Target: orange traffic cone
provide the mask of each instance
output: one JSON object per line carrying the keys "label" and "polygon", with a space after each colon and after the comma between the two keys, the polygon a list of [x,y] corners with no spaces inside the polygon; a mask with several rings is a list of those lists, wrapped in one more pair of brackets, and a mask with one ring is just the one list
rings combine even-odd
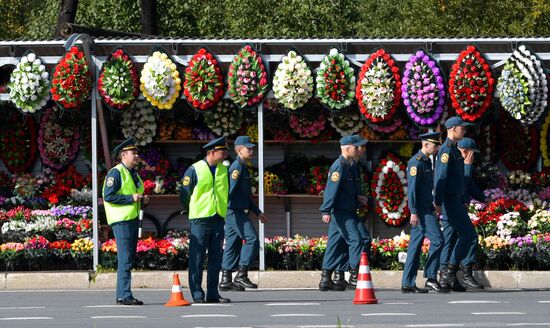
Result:
{"label": "orange traffic cone", "polygon": [[374,291],[374,287],[371,279],[371,275],[370,271],[366,252],[362,252],[358,275],[355,297],[353,303],[356,304],[375,304],[378,302],[375,295]]}
{"label": "orange traffic cone", "polygon": [[171,294],[169,301],[164,305],[169,307],[178,306],[189,306],[190,304],[189,302],[184,299],[183,293],[181,289],[181,285],[180,283],[179,276],[177,273],[173,273],[173,284]]}

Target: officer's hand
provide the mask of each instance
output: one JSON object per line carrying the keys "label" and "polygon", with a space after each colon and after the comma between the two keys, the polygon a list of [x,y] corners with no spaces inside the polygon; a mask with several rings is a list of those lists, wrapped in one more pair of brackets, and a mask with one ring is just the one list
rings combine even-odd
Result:
{"label": "officer's hand", "polygon": [[133,194],[133,201],[135,202],[137,202],[143,197],[139,194]]}
{"label": "officer's hand", "polygon": [[410,222],[412,226],[416,226],[418,223],[418,215],[416,214],[411,214]]}
{"label": "officer's hand", "polygon": [[437,216],[439,217],[441,215],[442,211],[442,210],[441,206],[437,205],[435,205],[435,211]]}
{"label": "officer's hand", "polygon": [[147,205],[148,204],[150,199],[149,196],[150,195],[144,195],[143,197],[143,201],[144,205]]}
{"label": "officer's hand", "polygon": [[467,164],[473,164],[474,158],[474,152],[470,150],[468,150],[467,154],[464,160],[464,163]]}
{"label": "officer's hand", "polygon": [[328,214],[326,214],[322,216],[322,220],[323,222],[328,224],[330,222],[331,218],[332,217]]}
{"label": "officer's hand", "polygon": [[367,206],[368,204],[368,198],[367,196],[359,195],[358,194],[357,198],[360,203],[364,206]]}
{"label": "officer's hand", "polygon": [[267,221],[267,217],[262,213],[263,214],[259,214],[258,217],[259,221],[262,223],[266,223]]}

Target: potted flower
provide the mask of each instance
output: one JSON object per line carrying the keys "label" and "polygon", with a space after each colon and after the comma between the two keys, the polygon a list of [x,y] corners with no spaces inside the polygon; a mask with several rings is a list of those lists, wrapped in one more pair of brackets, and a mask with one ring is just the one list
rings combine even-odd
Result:
{"label": "potted flower", "polygon": [[6,270],[13,270],[23,257],[24,253],[24,244],[15,242],[10,242],[0,245],[0,260],[5,264]]}
{"label": "potted flower", "polygon": [[97,88],[100,95],[109,108],[123,110],[133,103],[137,98],[139,94],[139,86],[140,84],[137,69],[134,63],[126,53],[121,49],[116,49],[109,57],[102,67],[97,83]]}
{"label": "potted flower", "polygon": [[10,75],[10,82],[8,83],[10,99],[16,106],[20,110],[25,113],[33,113],[45,106],[49,96],[49,87],[50,89],[49,75],[41,61],[34,52],[30,52],[22,57],[20,61]]}
{"label": "potted flower", "polygon": [[74,241],[71,245],[70,253],[75,260],[77,264],[79,270],[87,269],[91,266],[91,262],[93,254],[93,249],[94,247],[92,239],[88,237],[84,237],[86,238],[81,238]]}
{"label": "potted flower", "polygon": [[310,69],[304,59],[294,51],[290,51],[287,55],[283,57],[282,61],[278,66],[273,79],[273,89],[274,95],[281,105],[290,110],[296,110],[306,104],[313,94],[313,78]]}
{"label": "potted flower", "polygon": [[51,86],[52,99],[66,109],[77,108],[88,98],[92,88],[92,77],[84,54],[78,47],[73,46],[60,61],[55,68]]}
{"label": "potted flower", "polygon": [[345,58],[343,54],[339,53],[338,50],[333,48],[328,55],[324,57],[317,71],[316,82],[316,94],[322,104],[333,110],[342,109],[351,105],[355,96],[355,92],[354,88],[356,80],[353,69],[350,64]]}
{"label": "potted flower", "polygon": [[146,99],[155,107],[161,110],[171,110],[179,95],[181,88],[181,80],[179,76],[179,72],[175,63],[169,58],[167,54],[161,51],[155,51],[148,59],[141,72],[140,83],[140,89]]}
{"label": "potted flower", "polygon": [[156,119],[152,107],[147,103],[143,101],[137,101],[132,108],[124,112],[120,123],[122,132],[125,138],[133,137],[135,140],[137,145],[144,146],[152,142],[156,134],[157,128]]}
{"label": "potted flower", "polygon": [[30,265],[40,265],[51,256],[50,247],[50,243],[47,239],[42,236],[34,236],[36,237],[29,238],[25,241],[24,245],[25,251],[25,257],[29,262]]}
{"label": "potted flower", "polygon": [[195,109],[201,110],[207,110],[216,104],[222,97],[224,93],[223,77],[217,61],[206,49],[202,48],[191,59],[185,71],[184,94],[187,100]]}
{"label": "potted flower", "polygon": [[253,50],[251,46],[245,45],[234,58],[229,67],[228,76],[228,90],[230,99],[241,108],[248,106],[253,106],[259,103],[263,99],[269,88],[266,69],[259,54]]}
{"label": "potted flower", "polygon": [[238,131],[242,124],[244,116],[242,111],[237,108],[230,100],[222,100],[216,104],[211,112],[205,113],[204,118],[205,123],[212,131],[212,132],[218,136],[227,136],[235,134]]}
{"label": "potted flower", "polygon": [[385,223],[391,226],[401,226],[409,216],[409,211],[407,203],[407,193],[406,168],[405,164],[396,156],[390,153],[384,158],[380,162],[374,173],[371,185],[372,196],[375,201],[375,209],[378,214]]}

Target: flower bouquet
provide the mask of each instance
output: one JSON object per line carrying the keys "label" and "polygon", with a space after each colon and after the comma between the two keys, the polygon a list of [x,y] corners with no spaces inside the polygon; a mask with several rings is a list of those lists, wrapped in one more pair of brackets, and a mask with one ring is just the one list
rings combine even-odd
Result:
{"label": "flower bouquet", "polygon": [[322,104],[332,110],[336,110],[351,106],[355,96],[354,86],[356,80],[353,69],[350,64],[345,58],[343,54],[339,53],[338,50],[333,48],[328,55],[324,57],[317,71],[316,82],[316,94]]}
{"label": "flower bouquet", "polygon": [[94,246],[91,238],[85,237],[86,238],[81,238],[74,241],[71,245],[70,253],[76,262],[79,270],[87,269],[91,267],[92,262],[93,250]]}
{"label": "flower bouquet", "polygon": [[185,71],[184,94],[187,100],[194,108],[202,111],[210,108],[216,104],[222,97],[224,93],[223,77],[217,61],[206,49],[202,48],[191,59]]}
{"label": "flower bouquet", "polygon": [[404,104],[407,109],[407,113],[413,122],[418,125],[424,127],[433,126],[437,124],[443,114],[445,101],[445,88],[442,74],[435,60],[423,51],[419,50],[411,57],[406,65],[406,69],[403,75],[401,90]]}
{"label": "flower bouquet", "polygon": [[229,136],[235,134],[241,126],[243,122],[243,112],[235,106],[233,102],[229,100],[220,100],[210,112],[204,114],[204,122],[212,131],[212,132],[218,136]]}
{"label": "flower bouquet", "polygon": [[53,169],[60,170],[67,166],[75,159],[79,149],[80,143],[80,133],[77,125],[68,126],[61,121],[60,111],[53,107],[49,107],[45,111],[42,117],[38,137],[38,146],[43,163]]}
{"label": "flower bouquet", "polygon": [[8,86],[10,90],[10,99],[18,109],[25,113],[33,113],[45,106],[49,96],[49,91],[50,85],[48,72],[45,71],[45,67],[35,53],[31,52],[22,57],[20,61],[12,72]]}
{"label": "flower bouquet", "polygon": [[273,79],[273,91],[275,97],[284,108],[291,110],[295,110],[304,106],[313,95],[313,80],[312,73],[305,60],[294,51],[290,51],[287,55],[283,57],[282,61],[278,66]]}
{"label": "flower bouquet", "polygon": [[116,269],[117,267],[117,248],[115,239],[110,239],[101,244],[100,251],[100,262],[102,267]]}
{"label": "flower bouquet", "polygon": [[13,191],[14,195],[19,197],[22,199],[30,199],[36,196],[39,189],[38,179],[29,173],[25,173],[14,177],[15,183],[14,189]]}
{"label": "flower bouquet", "polygon": [[41,264],[40,262],[44,261],[51,255],[50,250],[50,243],[47,239],[42,236],[36,236],[26,240],[24,244],[25,252],[25,256],[30,264]]}
{"label": "flower bouquet", "polygon": [[166,53],[159,51],[155,51],[148,59],[141,72],[140,85],[140,89],[146,99],[155,107],[162,110],[171,110],[179,95],[181,88],[181,80],[179,76],[179,72],[175,63],[170,59]]}
{"label": "flower bouquet", "polygon": [[50,247],[55,257],[60,260],[65,260],[71,257],[71,243],[65,240],[58,240],[50,243]]}
{"label": "flower bouquet", "polygon": [[285,189],[284,188],[283,182],[279,177],[279,176],[275,174],[265,170],[264,175],[264,193],[267,195],[275,195],[285,194],[287,193]]}
{"label": "flower bouquet", "polygon": [[329,171],[329,167],[325,165],[323,166],[314,166],[310,168],[309,177],[309,185],[306,191],[308,194],[317,195],[323,195],[326,185],[327,178]]}
{"label": "flower bouquet", "polygon": [[373,123],[380,123],[391,119],[400,103],[401,97],[401,81],[399,73],[399,69],[389,54],[384,49],[380,49],[375,52],[367,59],[360,72],[356,89],[356,95],[361,112],[367,120]]}
{"label": "flower bouquet", "polygon": [[71,241],[76,239],[78,235],[76,231],[77,222],[67,217],[63,217],[56,221],[55,231],[55,235],[58,240],[67,240]]}
{"label": "flower bouquet", "polygon": [[114,51],[103,65],[97,83],[97,88],[100,95],[109,108],[121,110],[125,109],[135,101],[139,94],[139,88],[140,82],[136,66],[127,54],[121,48]]}
{"label": "flower bouquet", "polygon": [[143,101],[137,101],[131,109],[123,112],[122,119],[120,123],[122,132],[125,138],[133,137],[135,139],[137,146],[144,146],[152,142],[156,134],[157,127],[156,120],[152,107],[147,103]]}
{"label": "flower bouquet", "polygon": [[30,168],[35,162],[37,150],[37,133],[35,120],[31,117],[25,117],[23,120],[17,112],[15,110],[5,114],[7,117],[7,125],[0,130],[0,158],[8,170],[13,173],[24,172]]}
{"label": "flower bouquet", "polygon": [[538,158],[539,140],[539,133],[537,127],[533,126],[525,126],[505,113],[500,114],[500,121],[498,133],[497,151],[502,162],[508,170],[518,170],[529,171],[535,165]]}
{"label": "flower bouquet", "polygon": [[70,50],[60,61],[55,68],[53,76],[51,89],[52,99],[66,109],[77,108],[88,98],[92,88],[92,77],[84,54],[78,47],[74,46]]}
{"label": "flower bouquet", "polygon": [[342,136],[354,134],[361,130],[364,124],[358,111],[349,111],[347,112],[343,112],[329,116],[328,120],[333,128]]}
{"label": "flower bouquet", "polygon": [[400,226],[405,222],[409,215],[409,211],[407,203],[407,195],[406,166],[398,157],[390,153],[384,158],[380,162],[374,173],[371,188],[372,196],[375,201],[375,210],[385,223],[391,226]]}
{"label": "flower bouquet", "polygon": [[268,84],[267,73],[261,58],[249,45],[245,45],[234,58],[229,67],[228,76],[228,90],[230,99],[241,108],[248,106],[253,106],[261,102],[268,90]]}
{"label": "flower bouquet", "polygon": [[475,122],[481,119],[491,104],[493,95],[494,81],[489,66],[479,51],[472,44],[459,54],[459,55],[451,70],[449,84],[449,92],[451,99],[452,106],[463,119],[470,122]]}

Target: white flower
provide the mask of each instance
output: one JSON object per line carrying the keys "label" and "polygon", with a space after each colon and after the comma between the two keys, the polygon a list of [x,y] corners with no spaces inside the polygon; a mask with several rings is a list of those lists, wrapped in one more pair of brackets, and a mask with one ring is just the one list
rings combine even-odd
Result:
{"label": "white flower", "polygon": [[42,108],[44,103],[49,99],[49,75],[44,71],[44,67],[34,53],[30,53],[26,56],[23,56],[12,73],[8,85],[10,89],[10,98],[19,109],[24,112],[34,113],[38,109]]}
{"label": "white flower", "polygon": [[294,110],[301,107],[311,98],[313,91],[313,79],[311,76],[311,71],[303,61],[300,55],[298,57],[294,51],[290,51],[287,56],[283,57],[282,61],[277,68],[273,81],[273,89],[275,97],[284,107]]}

